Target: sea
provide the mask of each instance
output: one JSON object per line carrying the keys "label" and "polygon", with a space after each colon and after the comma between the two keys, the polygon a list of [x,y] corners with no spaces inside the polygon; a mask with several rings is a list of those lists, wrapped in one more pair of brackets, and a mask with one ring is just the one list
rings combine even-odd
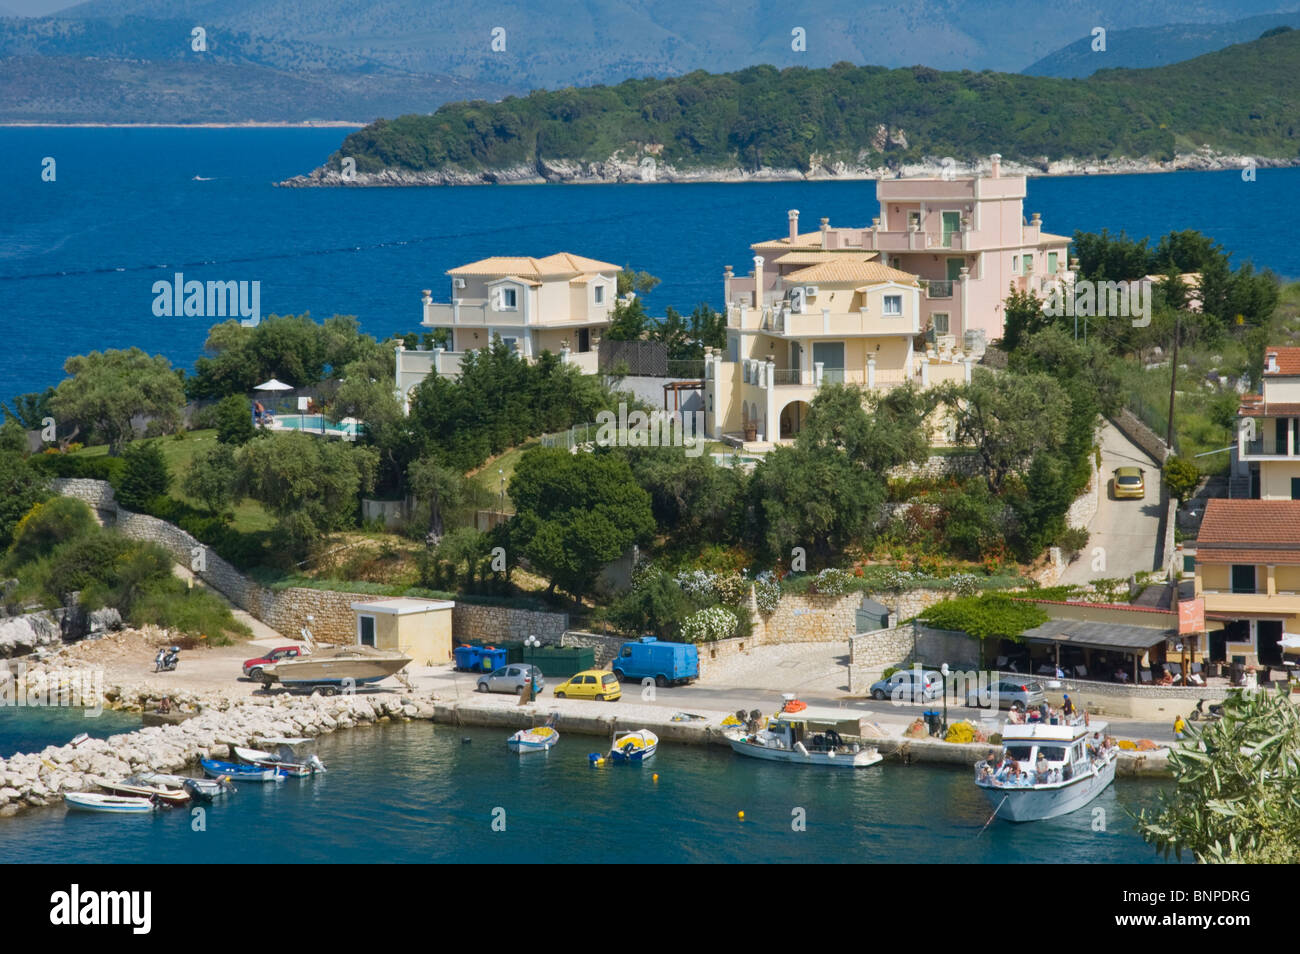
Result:
{"label": "sea", "polygon": [[[751,268],[750,242],[786,234],[788,209],[798,208],[805,231],[826,215],[835,224],[867,225],[877,212],[873,182],[494,186],[442,188],[282,189],[273,183],[316,167],[336,149],[348,130],[298,128],[0,128],[0,324],[10,357],[0,364],[0,399],[58,384],[68,355],[134,346],[167,356],[176,366],[192,368],[217,317],[157,317],[153,284],[181,272],[185,280],[260,282],[260,313],[356,316],[374,336],[420,331],[420,290],[428,287],[441,302],[449,297],[446,269],[490,255],[541,255],[567,251],[648,271],[663,280],[646,301],[654,315],[671,306],[685,312],[701,301],[720,308],[724,265],[743,275]],[[1290,279],[1300,276],[1300,246],[1276,222],[1276,209],[1300,205],[1300,169],[1258,169],[1250,182],[1238,171],[1029,179],[1025,213],[1042,212],[1045,230],[1063,234],[1106,229],[1155,238],[1174,229],[1200,229],[1235,254]]]}
{"label": "sea", "polygon": [[[101,815],[70,810],[60,804],[0,820],[0,851],[4,863],[404,863],[419,862],[554,863],[1158,863],[1163,858],[1139,837],[1131,814],[1154,804],[1170,783],[1121,778],[1088,806],[1062,818],[1024,825],[990,819],[991,810],[966,769],[892,762],[860,770],[830,770],[749,760],[722,748],[663,744],[649,764],[592,766],[588,756],[605,740],[565,734],[550,753],[520,756],[507,751],[504,732],[411,722],[341,731],[318,739],[315,750],[329,769],[324,775],[272,784],[240,783],[236,793],[207,806],[165,810],[142,816]],[[8,720],[24,714],[0,713],[0,733]]]}

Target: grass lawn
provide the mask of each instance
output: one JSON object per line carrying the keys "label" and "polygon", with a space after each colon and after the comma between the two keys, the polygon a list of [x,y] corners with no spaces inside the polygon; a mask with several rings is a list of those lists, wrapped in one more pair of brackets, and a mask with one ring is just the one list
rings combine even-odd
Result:
{"label": "grass lawn", "polygon": [[[519,461],[527,450],[538,445],[537,440],[530,440],[489,460],[477,470],[467,475],[468,479],[479,487],[479,498],[483,509],[497,509],[501,503],[501,482],[503,477],[507,488]],[[504,510],[508,512],[515,510],[507,489],[504,499]]]}
{"label": "grass lawn", "polygon": [[[183,441],[168,437],[156,439],[162,451],[172,477],[171,496],[201,509],[202,503],[185,495],[180,489],[182,480],[198,452],[216,443],[216,429],[183,432]],[[269,530],[274,526],[274,518],[266,512],[259,502],[246,498],[234,508],[234,529],[243,532],[253,532]],[[107,456],[108,445],[98,445],[78,449],[74,454],[88,457]]]}

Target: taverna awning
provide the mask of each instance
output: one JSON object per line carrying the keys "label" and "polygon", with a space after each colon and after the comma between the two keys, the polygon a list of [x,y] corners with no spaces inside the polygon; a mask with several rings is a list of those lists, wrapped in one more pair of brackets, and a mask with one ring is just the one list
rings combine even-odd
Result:
{"label": "taverna awning", "polygon": [[1115,623],[1060,619],[1047,622],[1024,633],[1023,638],[1027,642],[1043,645],[1064,645],[1090,649],[1143,652],[1177,634],[1176,628],[1159,628]]}

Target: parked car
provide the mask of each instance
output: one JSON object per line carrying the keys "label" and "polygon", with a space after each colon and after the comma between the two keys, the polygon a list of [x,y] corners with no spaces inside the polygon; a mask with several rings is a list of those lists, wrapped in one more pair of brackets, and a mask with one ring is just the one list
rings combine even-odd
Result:
{"label": "parked car", "polygon": [[[1046,701],[1041,684],[1035,681],[1019,681],[1003,678],[990,685],[989,692],[996,692],[996,701],[998,709],[1015,709],[1019,711],[1038,707]],[[980,694],[979,689],[972,689],[968,694],[966,704],[971,707],[981,707]]]}
{"label": "parked car", "polygon": [[556,686],[553,693],[556,698],[589,698],[598,701],[614,701],[621,698],[621,687],[617,678],[612,672],[597,670],[586,670],[576,674],[566,681]]}
{"label": "parked car", "polygon": [[243,672],[245,676],[256,681],[261,679],[263,668],[285,659],[296,658],[300,655],[307,655],[306,650],[298,646],[287,646],[272,650],[263,657],[248,660],[243,663]]}
{"label": "parked car", "polygon": [[1145,499],[1144,470],[1134,466],[1125,466],[1115,469],[1113,480],[1113,494],[1116,499]]}
{"label": "parked car", "polygon": [[625,679],[639,680],[649,678],[654,680],[657,686],[662,687],[672,684],[689,683],[699,677],[698,652],[697,646],[690,644],[661,641],[654,637],[643,637],[640,641],[624,643],[612,665],[614,675],[621,681]]}
{"label": "parked car", "polygon": [[511,664],[480,676],[477,681],[476,688],[478,692],[502,692],[516,694],[532,679],[540,692],[545,686],[543,674],[536,665],[518,663]]}
{"label": "parked car", "polygon": [[942,694],[942,676],[936,671],[901,670],[873,684],[869,690],[872,697],[877,700],[890,699],[912,701],[927,701],[939,698]]}

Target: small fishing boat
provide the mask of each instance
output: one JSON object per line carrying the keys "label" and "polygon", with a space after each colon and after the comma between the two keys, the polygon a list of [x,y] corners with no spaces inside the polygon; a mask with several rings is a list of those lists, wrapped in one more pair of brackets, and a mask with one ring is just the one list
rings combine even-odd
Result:
{"label": "small fishing boat", "polygon": [[154,784],[147,784],[138,779],[131,779],[120,782],[111,782],[100,779],[95,783],[107,793],[118,796],[154,799],[160,804],[172,806],[180,806],[190,802],[190,796],[182,787],[170,787]]}
{"label": "small fishing boat", "polygon": [[975,782],[994,807],[994,816],[1013,822],[1044,820],[1072,812],[1088,804],[1114,781],[1119,751],[1106,737],[1107,724],[1103,721],[1078,719],[1068,724],[1005,724],[1002,735],[1003,753],[1001,759],[980,762],[975,767]]}
{"label": "small fishing boat", "polygon": [[817,712],[804,707],[791,712],[788,701],[782,711],[765,722],[761,721],[757,710],[751,713],[746,724],[739,724],[740,712],[735,721],[727,723],[723,733],[736,753],[765,760],[843,768],[860,768],[872,766],[883,760],[876,747],[857,741],[863,734],[861,719],[845,718],[845,713],[837,710]]}
{"label": "small fishing boat", "polygon": [[202,759],[200,764],[205,774],[214,779],[228,778],[234,780],[263,783],[282,781],[289,776],[277,768],[270,768],[209,759]]}
{"label": "small fishing boat", "polygon": [[194,800],[210,804],[217,796],[235,793],[236,789],[232,783],[224,779],[208,779],[186,778],[183,783],[184,788]]}
{"label": "small fishing boat", "polygon": [[68,792],[62,797],[69,808],[87,811],[122,814],[152,812],[156,806],[150,798],[121,796],[104,793],[84,792]]}
{"label": "small fishing boat", "polygon": [[559,741],[559,733],[554,729],[553,718],[547,724],[516,732],[507,739],[507,746],[511,751],[521,754],[533,752],[546,752]]}
{"label": "small fishing boat", "polygon": [[295,778],[305,777],[318,772],[325,773],[325,767],[317,756],[311,755],[301,762],[287,757],[283,752],[278,754],[263,750],[234,746],[231,750],[240,761],[256,767],[278,769]]}
{"label": "small fishing boat", "polygon": [[627,733],[617,737],[609,753],[609,758],[616,762],[645,762],[654,756],[657,749],[658,739],[657,735],[649,730],[642,729]]}

